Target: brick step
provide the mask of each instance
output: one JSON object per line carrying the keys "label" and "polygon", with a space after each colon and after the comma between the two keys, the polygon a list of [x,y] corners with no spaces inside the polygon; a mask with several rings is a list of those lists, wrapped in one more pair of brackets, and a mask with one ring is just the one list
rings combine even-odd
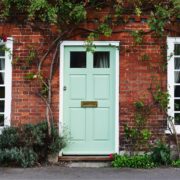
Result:
{"label": "brick step", "polygon": [[60,161],[69,162],[110,162],[112,159],[108,156],[59,156],[58,160]]}

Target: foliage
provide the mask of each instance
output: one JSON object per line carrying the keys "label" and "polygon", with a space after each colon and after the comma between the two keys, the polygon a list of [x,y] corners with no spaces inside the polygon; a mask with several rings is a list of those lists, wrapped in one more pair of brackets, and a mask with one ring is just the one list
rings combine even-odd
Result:
{"label": "foliage", "polygon": [[37,155],[32,149],[24,148],[19,147],[21,148],[13,147],[15,148],[1,150],[0,148],[0,164],[3,165],[7,166],[11,164],[18,165],[22,167],[30,167],[34,165],[37,161]]}
{"label": "foliage", "polygon": [[144,62],[145,61],[149,61],[151,59],[149,55],[148,54],[144,54],[141,56],[141,60]]}
{"label": "foliage", "polygon": [[162,110],[166,111],[168,107],[170,95],[169,94],[167,91],[163,91],[162,89],[163,88],[157,87],[156,91],[153,93],[153,95],[155,102],[159,104]]}
{"label": "foliage", "polygon": [[112,32],[112,30],[108,24],[103,23],[103,25],[102,23],[99,27],[99,30],[101,33],[107,37],[111,36]]}
{"label": "foliage", "polygon": [[37,21],[37,20],[45,22],[47,22],[55,24],[71,24],[71,23],[75,24],[85,19],[86,15],[86,11],[85,10],[82,2],[76,2],[68,0],[64,1],[65,0],[55,0],[51,1],[45,0],[29,0],[25,1],[21,0],[2,0],[1,4],[0,4],[2,8],[1,11],[0,15],[5,19],[11,18],[14,14],[14,16],[18,16],[19,15],[12,12],[16,11],[19,12],[21,16],[22,15],[27,19],[33,21]]}
{"label": "foliage", "polygon": [[32,80],[36,78],[36,74],[35,74],[31,72],[28,73],[23,77],[27,80]]}
{"label": "foliage", "polygon": [[143,41],[143,32],[141,31],[132,31],[131,34],[132,35],[134,39],[136,44],[141,44]]}
{"label": "foliage", "polygon": [[123,155],[124,156],[120,155],[114,155],[114,160],[112,162],[112,166],[115,167],[122,167],[120,168],[124,167],[137,168],[151,168],[155,167],[155,163],[152,160],[150,156],[145,154],[146,155],[137,155],[133,156]]}
{"label": "foliage", "polygon": [[11,147],[15,147],[17,146],[17,142],[21,141],[20,140],[20,137],[18,133],[18,129],[15,127],[7,127],[9,128],[4,128],[2,134],[0,136],[0,149],[11,148]]}
{"label": "foliage", "polygon": [[170,149],[167,144],[166,144],[162,141],[157,141],[154,147],[153,147],[151,156],[154,162],[158,164],[159,165],[167,165],[171,163],[170,153]]}
{"label": "foliage", "polygon": [[127,143],[128,141],[129,146],[129,150],[131,153],[135,153],[135,152],[140,150],[144,150],[148,147],[149,143],[148,143],[150,139],[151,135],[151,132],[146,128],[146,124],[148,116],[149,116],[150,110],[149,106],[145,105],[142,101],[138,101],[134,103],[135,109],[136,110],[135,117],[135,123],[134,127],[130,127],[126,124],[124,127],[125,136]]}
{"label": "foliage", "polygon": [[59,137],[57,130],[54,126],[51,126],[52,130],[52,133],[50,137],[48,135],[48,127],[46,122],[43,122],[36,125],[29,124],[21,127],[11,127],[5,128],[0,136],[0,164],[3,165],[7,165],[12,164],[24,167],[30,167],[34,165],[38,162],[40,163],[46,161],[47,159],[48,154],[54,154],[59,152],[65,145],[65,141],[63,137]]}
{"label": "foliage", "polygon": [[27,66],[33,65],[32,64],[37,56],[36,55],[37,53],[35,49],[33,48],[35,47],[31,47],[30,45],[29,50],[27,57],[25,58],[25,62]]}
{"label": "foliage", "polygon": [[160,6],[162,5],[158,5],[154,7],[156,8],[155,14],[152,14],[152,15],[148,23],[149,23],[150,28],[158,34],[156,35],[160,35],[162,36],[164,29],[165,26],[167,21],[169,18],[170,14],[168,10],[169,9],[167,9],[163,7]]}
{"label": "foliage", "polygon": [[173,167],[180,167],[180,159],[173,161],[172,164]]}

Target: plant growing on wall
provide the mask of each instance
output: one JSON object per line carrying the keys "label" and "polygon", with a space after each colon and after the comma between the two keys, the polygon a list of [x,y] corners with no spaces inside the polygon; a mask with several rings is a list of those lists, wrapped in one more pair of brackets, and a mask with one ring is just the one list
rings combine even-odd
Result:
{"label": "plant growing on wall", "polygon": [[[36,80],[40,83],[41,87],[39,94],[46,106],[46,118],[48,123],[49,135],[51,135],[51,122],[53,122],[52,101],[52,80],[56,66],[55,65],[59,58],[59,46],[63,40],[72,38],[78,35],[85,35],[87,40],[86,43],[87,50],[92,50],[93,45],[92,41],[97,39],[101,36],[110,36],[115,33],[130,33],[134,39],[135,43],[139,44],[143,43],[143,37],[147,34],[155,32],[157,36],[162,36],[166,30],[166,32],[173,30],[172,26],[166,26],[170,24],[176,24],[176,19],[180,17],[180,0],[167,0],[169,1],[155,0],[151,1],[147,0],[87,0],[28,0],[24,1],[22,0],[1,0],[0,5],[0,15],[1,21],[8,22],[16,21],[18,23],[27,23],[32,26],[42,28],[44,24],[51,29],[52,25],[56,26],[57,30],[55,33],[52,32],[55,38],[51,42],[46,52],[40,54],[38,49],[29,46],[29,52],[28,56],[25,60],[25,66],[21,69],[26,69],[34,63],[37,64],[37,70],[27,74],[25,78],[29,80]],[[132,23],[126,18],[123,18],[133,14],[139,17],[144,14],[148,14],[150,18],[149,18],[148,22],[150,29],[137,31],[124,29],[120,30],[115,30],[116,25],[118,25],[121,18],[124,24]],[[105,16],[99,16],[95,19],[91,19],[95,25],[93,29],[86,28],[84,25],[90,18],[91,11],[101,12],[105,9]],[[46,61],[47,61],[50,54],[53,54],[50,66],[49,67],[48,75],[43,75],[43,68]],[[5,34],[0,38],[4,41],[6,41],[7,36]],[[17,63],[18,65],[18,57],[16,57]],[[138,120],[138,115],[136,115]]]}
{"label": "plant growing on wall", "polygon": [[135,111],[135,118],[134,116],[135,123],[133,127],[128,126],[128,124],[127,123],[124,127],[125,134],[125,138],[127,142],[128,146],[128,151],[129,149],[130,154],[139,153],[137,152],[147,150],[151,136],[151,132],[150,131],[147,127],[147,121],[150,114],[150,110],[151,110],[149,105],[145,105],[143,101],[138,101],[134,103]]}

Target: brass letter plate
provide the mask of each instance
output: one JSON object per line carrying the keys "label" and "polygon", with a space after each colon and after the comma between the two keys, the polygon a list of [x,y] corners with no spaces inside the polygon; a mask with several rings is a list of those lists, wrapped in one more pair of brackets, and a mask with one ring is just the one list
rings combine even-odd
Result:
{"label": "brass letter plate", "polygon": [[81,101],[81,107],[88,108],[96,108],[98,106],[98,102],[96,101]]}

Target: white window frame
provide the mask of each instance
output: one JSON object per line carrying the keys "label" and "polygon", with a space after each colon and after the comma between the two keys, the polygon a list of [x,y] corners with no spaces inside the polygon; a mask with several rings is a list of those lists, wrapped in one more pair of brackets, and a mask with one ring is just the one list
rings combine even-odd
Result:
{"label": "white window frame", "polygon": [[12,93],[12,58],[13,42],[13,38],[9,37],[8,37],[6,42],[0,41],[0,45],[4,45],[10,50],[6,51],[5,52],[5,77],[4,81],[5,91],[5,102],[4,119],[4,126],[1,126],[0,128],[0,132],[1,132],[3,128],[11,125],[11,109]]}
{"label": "white window frame", "polygon": [[[167,64],[168,62],[167,72],[168,84],[167,82],[168,87],[167,87],[170,97],[168,109],[168,115],[172,117],[173,119],[174,117],[174,87],[175,83],[174,82],[174,57],[175,59],[174,52],[174,44],[180,44],[180,37],[168,37],[167,40],[167,48],[168,46],[167,55]],[[180,134],[180,125],[175,125],[176,132],[179,134]],[[167,129],[166,133],[170,133]],[[171,128],[171,125],[168,126]],[[180,56],[176,56],[176,57],[180,57]]]}

